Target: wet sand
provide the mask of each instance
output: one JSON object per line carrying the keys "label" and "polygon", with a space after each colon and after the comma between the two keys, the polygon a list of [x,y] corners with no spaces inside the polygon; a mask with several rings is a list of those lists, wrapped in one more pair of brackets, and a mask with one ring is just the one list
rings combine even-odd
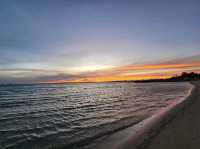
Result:
{"label": "wet sand", "polygon": [[143,146],[138,147],[138,148],[145,149],[196,149],[200,148],[200,82],[196,82],[192,84],[196,85],[195,86],[195,88],[191,96],[191,102],[180,111],[177,113],[176,117],[162,128],[148,143],[144,143]]}

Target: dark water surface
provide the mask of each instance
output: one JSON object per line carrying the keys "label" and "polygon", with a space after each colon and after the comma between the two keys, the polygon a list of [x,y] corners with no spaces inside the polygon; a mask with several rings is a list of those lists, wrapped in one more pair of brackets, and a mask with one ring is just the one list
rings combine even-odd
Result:
{"label": "dark water surface", "polygon": [[98,138],[135,124],[156,113],[159,109],[167,106],[171,103],[181,99],[187,95],[188,91],[191,87],[188,83],[148,83],[144,84],[126,83],[89,83],[87,84],[60,84],[26,85],[20,85],[0,86],[0,149],[35,149],[58,148],[62,147],[67,148],[80,148]]}

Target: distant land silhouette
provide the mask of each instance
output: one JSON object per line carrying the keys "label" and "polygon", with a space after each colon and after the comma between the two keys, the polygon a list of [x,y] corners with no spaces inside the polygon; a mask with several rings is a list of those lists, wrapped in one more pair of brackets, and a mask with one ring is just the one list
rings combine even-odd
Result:
{"label": "distant land silhouette", "polygon": [[[191,81],[195,81],[200,80],[200,73],[191,72],[187,73],[189,72],[182,72],[182,74],[181,75],[177,75],[170,78],[164,79],[154,79],[138,80],[129,80],[125,81],[127,80],[117,81],[107,81],[110,82],[132,82],[139,83],[154,82],[176,82]],[[38,83],[22,84],[2,84],[0,83],[1,86],[19,85],[31,85],[44,84],[42,83]],[[83,82],[86,83],[100,83],[98,82]],[[74,84],[72,83],[64,83],[65,84]],[[47,83],[50,84],[56,84],[54,83]],[[63,84],[63,83],[59,83],[59,84]],[[76,84],[78,83],[77,81]]]}
{"label": "distant land silhouette", "polygon": [[174,76],[170,78],[164,79],[156,79],[142,80],[133,81],[138,83],[139,82],[143,83],[141,82],[174,82],[189,81],[193,81],[200,80],[200,74],[198,73],[193,72],[187,73],[189,72],[184,72],[179,76]]}

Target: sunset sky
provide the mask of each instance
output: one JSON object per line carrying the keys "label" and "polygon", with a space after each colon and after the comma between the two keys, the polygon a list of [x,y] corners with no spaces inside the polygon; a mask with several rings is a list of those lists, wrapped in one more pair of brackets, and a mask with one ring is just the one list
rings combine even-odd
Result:
{"label": "sunset sky", "polygon": [[156,78],[163,78],[178,74],[184,71],[191,71],[200,72],[200,0],[0,0],[0,83],[29,83],[48,82],[52,83],[75,82],[96,82],[122,80],[132,80]]}

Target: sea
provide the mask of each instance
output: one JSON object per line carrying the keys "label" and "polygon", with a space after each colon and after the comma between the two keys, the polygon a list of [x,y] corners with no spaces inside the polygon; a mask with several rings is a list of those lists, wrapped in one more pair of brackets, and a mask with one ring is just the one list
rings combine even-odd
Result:
{"label": "sea", "polygon": [[166,107],[186,97],[191,88],[190,84],[186,82],[176,83],[145,83],[123,82],[113,82],[111,83],[99,83],[53,84],[12,85],[0,85],[0,149],[79,149],[86,148],[92,143],[94,144],[96,140],[106,135],[110,135],[136,124],[150,117],[155,114],[161,109]]}

